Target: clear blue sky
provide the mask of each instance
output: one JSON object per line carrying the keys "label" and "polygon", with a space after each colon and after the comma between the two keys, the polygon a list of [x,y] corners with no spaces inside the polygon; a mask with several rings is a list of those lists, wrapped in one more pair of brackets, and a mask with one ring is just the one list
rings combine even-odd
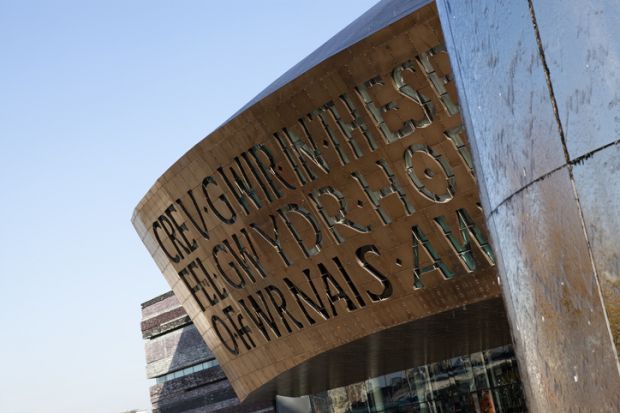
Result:
{"label": "clear blue sky", "polygon": [[187,150],[204,137],[272,81],[371,6],[376,0],[233,1],[85,0],[0,0],[0,266],[0,353],[2,369],[0,376],[0,412],[15,413],[113,413],[134,408],[148,408],[148,382],[145,378],[143,346],[139,328],[140,303],[169,289],[129,223],[133,208],[159,175]]}

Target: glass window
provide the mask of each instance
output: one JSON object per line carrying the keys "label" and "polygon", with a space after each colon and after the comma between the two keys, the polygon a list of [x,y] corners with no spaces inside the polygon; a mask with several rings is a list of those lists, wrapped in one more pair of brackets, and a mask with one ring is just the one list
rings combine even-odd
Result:
{"label": "glass window", "polygon": [[492,394],[491,390],[486,389],[478,392],[477,395],[479,411],[483,413],[490,412],[496,413],[495,404],[493,400]]}
{"label": "glass window", "polygon": [[413,395],[411,391],[405,371],[399,371],[401,372],[392,373],[385,376],[385,386],[384,390],[385,404],[391,407],[401,407],[409,405],[415,402]]}
{"label": "glass window", "polygon": [[432,389],[430,385],[430,380],[427,366],[423,366],[411,369],[406,372],[412,391],[412,398],[414,402],[422,402],[432,400]]}
{"label": "glass window", "polygon": [[512,383],[518,382],[519,380],[516,362],[514,362],[514,354],[509,346],[504,346],[484,352],[486,362],[488,370],[488,375],[491,377],[492,385],[496,387]]}
{"label": "glass window", "polygon": [[475,391],[474,377],[473,375],[472,368],[469,356],[465,356],[461,357],[457,357],[450,360],[451,369],[451,373],[458,393],[469,393]]}
{"label": "glass window", "polygon": [[434,363],[429,366],[429,370],[431,381],[433,400],[445,400],[450,399],[455,392],[453,379],[450,375],[450,366],[449,361],[443,361]]}
{"label": "glass window", "polygon": [[520,413],[527,412],[513,352],[510,345],[498,348],[471,354],[369,379],[363,382],[331,390],[310,396],[313,413],[485,413]]}
{"label": "glass window", "polygon": [[339,388],[333,389],[328,391],[327,394],[329,400],[330,410],[331,413],[347,413],[351,411],[351,404],[345,388],[344,386]]}
{"label": "glass window", "polygon": [[346,386],[347,395],[351,403],[351,413],[365,413],[369,412],[369,409],[367,395],[366,382],[358,383],[352,385]]}
{"label": "glass window", "polygon": [[481,352],[477,352],[470,355],[470,361],[474,378],[475,387],[480,390],[483,389],[488,389],[490,386],[489,380],[487,374],[486,364],[485,363],[483,354]]}
{"label": "glass window", "polygon": [[311,404],[313,413],[330,413],[329,408],[329,402],[327,392],[322,392],[317,394],[309,396]]}
{"label": "glass window", "polygon": [[382,412],[385,410],[384,397],[385,377],[381,376],[380,377],[368,379],[366,382],[367,392],[367,396],[370,409],[371,412]]}
{"label": "glass window", "polygon": [[408,413],[434,413],[437,411],[434,405],[431,401],[431,403],[424,402],[422,403],[416,404],[411,406],[408,411],[407,409],[406,412]]}

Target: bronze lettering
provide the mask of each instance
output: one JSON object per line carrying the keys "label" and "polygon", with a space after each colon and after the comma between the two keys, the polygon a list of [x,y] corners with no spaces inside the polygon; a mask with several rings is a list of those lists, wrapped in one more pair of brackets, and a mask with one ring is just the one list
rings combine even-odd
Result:
{"label": "bronze lettering", "polygon": [[271,313],[261,290],[256,292],[262,303],[262,307],[251,294],[246,297],[252,308],[250,309],[243,299],[239,300],[239,303],[266,340],[271,342],[271,337],[265,324],[269,327],[276,337],[282,337],[274,318]]}
{"label": "bronze lettering", "polygon": [[[431,148],[425,145],[415,144],[410,146],[405,150],[404,157],[407,173],[411,181],[418,192],[431,201],[439,203],[445,203],[449,201],[454,197],[456,188],[456,178],[450,165],[446,159],[441,155],[437,153]],[[423,181],[416,172],[414,156],[419,154],[429,159],[435,164],[439,166],[441,171],[445,177],[446,185],[446,192],[443,194],[434,193],[431,189],[424,185]],[[426,168],[423,173],[425,179],[432,179],[435,175],[434,169]]]}
{"label": "bronze lettering", "polygon": [[209,239],[209,233],[203,215],[203,211],[208,212],[206,207],[201,208],[199,207],[191,189],[186,192],[187,193],[192,202],[192,203],[200,221],[200,224],[197,223],[195,218],[188,212],[183,202],[180,198],[176,200],[177,205],[178,204],[185,215],[190,221],[194,227],[204,239]]}
{"label": "bronze lettering", "polygon": [[385,210],[381,207],[380,202],[382,199],[392,194],[396,194],[399,198],[404,208],[407,215],[413,214],[415,210],[398,181],[395,175],[390,168],[386,161],[382,159],[376,162],[387,178],[390,185],[374,190],[370,188],[367,179],[359,172],[355,171],[351,174],[366,195],[368,199],[372,204],[375,211],[381,219],[384,225],[386,225],[392,222],[390,217]]}
{"label": "bronze lettering", "polygon": [[[218,337],[224,346],[231,354],[235,355],[239,355],[239,348],[238,344],[236,340],[236,336],[230,329],[224,320],[222,320],[218,315],[213,315],[211,318],[211,324]],[[228,340],[224,339],[222,335],[222,331],[220,330],[220,326],[223,327],[226,333]]]}
{"label": "bronze lettering", "polygon": [[[341,192],[332,186],[327,186],[315,190],[307,195],[308,197],[328,228],[330,233],[338,245],[342,243],[346,240],[340,233],[336,227],[337,224],[351,229],[359,233],[367,233],[371,231],[370,225],[364,226],[353,222],[346,217],[348,210],[348,205],[346,200]],[[335,214],[330,215],[321,201],[322,196],[326,196],[336,200],[339,208]]]}
{"label": "bronze lettering", "polygon": [[234,310],[232,306],[228,306],[223,309],[223,311],[229,322],[233,327],[235,331],[234,335],[239,338],[245,346],[247,350],[251,350],[252,348],[257,347],[251,335],[251,331],[248,326],[245,325],[243,321],[243,316],[240,314],[237,315],[237,319],[235,322],[234,316]]}
{"label": "bronze lettering", "polygon": [[[427,237],[418,226],[412,226],[412,233],[413,266],[414,286],[415,289],[423,288],[423,284],[421,279],[421,275],[428,272],[439,270],[443,277],[446,279],[452,278],[454,274],[441,259],[436,251],[431,244]],[[421,260],[421,249],[427,258],[431,263],[422,267]]]}
{"label": "bronze lettering", "polygon": [[303,324],[296,319],[287,309],[287,303],[284,296],[280,290],[276,287],[272,285],[269,285],[264,288],[270,298],[271,302],[276,310],[280,317],[281,321],[289,333],[293,331],[289,324],[287,317],[299,329],[303,329]]}
{"label": "bronze lettering", "polygon": [[[472,244],[476,245],[483,254],[489,264],[494,266],[495,260],[491,247],[488,242],[482,234],[481,230],[473,221],[465,209],[461,208],[456,211],[458,227],[458,231],[452,231],[449,226],[445,217],[439,216],[433,219],[446,238],[467,272],[472,272],[477,268],[473,254]],[[462,242],[460,242],[455,234],[457,232],[461,234]]]}
{"label": "bronze lettering", "polygon": [[[296,204],[289,204],[284,207],[279,209],[278,212],[304,254],[306,258],[318,254],[320,251],[322,240],[322,234],[316,218],[306,209]],[[296,227],[291,220],[290,217],[292,213],[294,213],[305,220],[311,227],[314,233],[314,239],[312,247],[308,247],[304,244],[301,233]]]}
{"label": "bronze lettering", "polygon": [[285,277],[283,280],[295,298],[299,307],[302,311],[310,324],[311,325],[315,324],[316,322],[309,314],[306,308],[308,306],[325,320],[329,319],[330,317],[310,276],[310,269],[304,269],[303,273],[308,285],[310,286],[314,295],[314,300],[300,288],[292,282],[289,278]]}
{"label": "bronze lettering", "polygon": [[230,203],[226,197],[223,193],[219,195],[218,200],[225,205],[228,211],[228,217],[224,214],[217,208],[215,206],[208,191],[208,186],[210,185],[219,186],[215,180],[211,175],[203,179],[202,184],[203,193],[207,201],[209,207],[214,213],[219,220],[224,223],[229,225],[233,224],[236,220],[236,213],[232,207]]}
{"label": "bronze lettering", "polygon": [[280,242],[279,234],[278,229],[276,217],[273,215],[269,215],[272,231],[273,236],[268,235],[268,233],[264,231],[257,225],[253,223],[250,224],[250,228],[254,231],[264,240],[272,247],[277,251],[282,260],[286,266],[291,266],[291,261],[285,253]]}
{"label": "bronze lettering", "polygon": [[377,269],[367,261],[366,256],[368,254],[373,254],[379,256],[380,254],[375,245],[364,245],[356,250],[355,255],[356,255],[358,264],[362,267],[379,282],[380,282],[384,289],[379,293],[372,292],[366,289],[366,292],[372,302],[382,301],[390,298],[393,293],[393,289],[391,281]]}
{"label": "bronze lettering", "polygon": [[[357,309],[354,303],[346,293],[335,278],[331,274],[323,264],[319,262],[318,266],[323,282],[326,295],[327,295],[328,301],[332,310],[332,315],[337,317],[337,312],[335,304],[340,300],[344,300],[346,304],[346,309],[349,311],[353,311]],[[334,293],[332,290],[332,286],[335,291]]]}

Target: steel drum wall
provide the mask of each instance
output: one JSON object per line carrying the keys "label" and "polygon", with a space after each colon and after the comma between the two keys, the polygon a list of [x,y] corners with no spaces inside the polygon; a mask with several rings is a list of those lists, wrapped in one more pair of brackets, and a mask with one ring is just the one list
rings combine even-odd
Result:
{"label": "steel drum wall", "polygon": [[[490,248],[468,144],[457,105],[457,96],[435,5],[427,5],[324,60],[247,108],[189,151],[162,176],[135,210],[134,225],[180,301],[216,356],[241,400],[251,395],[301,394],[358,381],[392,370],[399,370],[413,360],[421,364],[507,343],[507,325],[501,303],[494,256]],[[406,4],[387,1],[383,6]]]}
{"label": "steel drum wall", "polygon": [[487,223],[490,228],[517,353],[530,409],[537,412],[597,411],[620,412],[620,378],[617,351],[620,341],[620,148],[620,5],[618,1],[543,0],[439,0],[438,8],[456,78],[465,123],[471,140]]}

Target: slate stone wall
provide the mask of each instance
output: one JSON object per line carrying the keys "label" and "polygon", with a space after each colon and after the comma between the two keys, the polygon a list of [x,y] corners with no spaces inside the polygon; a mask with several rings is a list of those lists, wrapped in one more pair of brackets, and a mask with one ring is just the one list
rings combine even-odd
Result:
{"label": "slate stone wall", "polygon": [[[206,344],[172,292],[167,292],[142,304],[142,317],[141,328],[145,344],[147,378],[154,379],[214,359],[213,354]],[[150,389],[150,398],[154,413],[231,413],[274,412],[273,401],[241,405],[224,373],[220,367],[216,365],[207,369],[152,385]]]}

